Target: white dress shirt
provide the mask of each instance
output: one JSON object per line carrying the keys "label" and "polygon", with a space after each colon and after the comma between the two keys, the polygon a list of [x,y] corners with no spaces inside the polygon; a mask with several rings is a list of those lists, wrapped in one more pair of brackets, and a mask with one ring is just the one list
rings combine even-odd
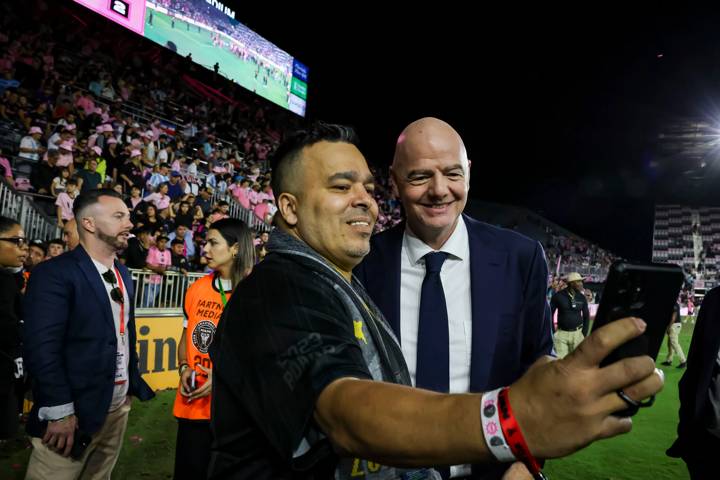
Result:
{"label": "white dress shirt", "polygon": [[[470,384],[470,375],[472,324],[470,260],[469,242],[467,228],[464,221],[460,218],[454,231],[439,251],[445,252],[449,254],[442,267],[441,277],[448,315],[449,351],[449,385],[450,393],[468,393]],[[418,330],[421,290],[425,274],[425,263],[423,255],[435,251],[406,228],[403,239],[401,254],[400,327],[402,351],[414,386],[416,381]],[[451,467],[451,477],[471,474],[469,465]]]}
{"label": "white dress shirt", "polygon": [[[124,383],[115,385],[109,411],[113,411],[121,406],[126,400],[127,394],[129,387],[129,356],[130,358],[128,325],[130,318],[130,299],[128,295],[127,289],[122,277],[118,278],[115,267],[111,270],[115,275],[118,282],[122,282],[122,288],[125,308],[121,309],[119,303],[113,300],[110,292],[113,288],[112,284],[106,282],[101,278],[109,299],[112,311],[118,350],[117,359],[124,358],[125,379]],[[106,266],[92,258],[93,263],[101,277],[103,273],[109,270]],[[120,316],[122,310],[124,313],[124,339],[120,334]]]}

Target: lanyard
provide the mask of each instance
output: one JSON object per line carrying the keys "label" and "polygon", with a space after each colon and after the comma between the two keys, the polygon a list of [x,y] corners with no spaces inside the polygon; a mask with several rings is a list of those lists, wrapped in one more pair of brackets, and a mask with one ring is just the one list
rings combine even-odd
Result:
{"label": "lanyard", "polygon": [[227,305],[227,300],[223,286],[222,280],[219,275],[217,276],[219,291],[220,291],[221,299],[223,306],[223,308]]}
{"label": "lanyard", "polygon": [[118,281],[118,287],[120,291],[121,299],[119,303],[120,309],[120,322],[119,320],[120,328],[120,335],[123,342],[125,341],[125,304],[124,297],[125,299],[124,291],[124,287],[122,277],[116,266],[114,266],[114,270]]}

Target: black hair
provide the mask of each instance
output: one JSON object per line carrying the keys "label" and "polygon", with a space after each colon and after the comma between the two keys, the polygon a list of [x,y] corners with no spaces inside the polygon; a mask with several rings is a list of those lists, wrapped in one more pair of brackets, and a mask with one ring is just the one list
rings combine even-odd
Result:
{"label": "black hair", "polygon": [[117,198],[123,200],[122,195],[111,189],[104,188],[102,189],[97,189],[89,190],[80,194],[74,201],[73,206],[73,214],[76,219],[80,219],[82,216],[82,212],[87,208],[99,202],[99,199],[104,196]]}
{"label": "black hair", "polygon": [[21,224],[15,219],[3,216],[0,216],[0,234],[7,232],[14,227]]}
{"label": "black hair", "polygon": [[238,251],[234,259],[232,267],[231,274],[233,285],[237,285],[245,276],[247,271],[255,264],[255,252],[253,238],[254,236],[250,228],[241,220],[233,218],[224,218],[216,221],[210,225],[209,229],[217,230],[231,248],[234,244],[238,244]]}
{"label": "black hair", "polygon": [[302,150],[322,141],[338,143],[348,143],[357,146],[359,145],[359,139],[352,127],[343,125],[320,122],[315,122],[308,127],[290,133],[278,147],[271,159],[271,169],[273,173],[271,187],[276,197],[285,192],[289,192],[290,179],[298,175],[294,170]]}

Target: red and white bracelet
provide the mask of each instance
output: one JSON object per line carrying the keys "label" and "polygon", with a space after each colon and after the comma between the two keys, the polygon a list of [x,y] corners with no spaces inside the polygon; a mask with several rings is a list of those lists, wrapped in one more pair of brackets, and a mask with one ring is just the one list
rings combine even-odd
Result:
{"label": "red and white bracelet", "polygon": [[499,414],[498,396],[502,388],[500,388],[483,394],[481,402],[481,414],[482,426],[484,438],[489,450],[498,461],[503,462],[514,462],[516,458],[507,442],[501,426]]}
{"label": "red and white bracelet", "polygon": [[505,462],[522,461],[536,480],[542,480],[547,479],[542,472],[542,467],[539,461],[531,454],[517,421],[513,414],[508,397],[509,387],[503,387],[483,394],[481,402],[481,415],[483,432],[486,443],[490,451],[498,461]]}

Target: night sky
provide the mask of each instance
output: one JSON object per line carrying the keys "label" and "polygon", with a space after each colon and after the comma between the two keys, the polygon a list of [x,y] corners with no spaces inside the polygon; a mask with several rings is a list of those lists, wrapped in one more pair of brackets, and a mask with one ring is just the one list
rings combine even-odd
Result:
{"label": "night sky", "polygon": [[319,22],[317,11],[292,12],[292,22],[277,22],[277,15],[236,7],[236,18],[310,66],[308,118],[353,124],[360,133],[363,150],[370,162],[382,166],[391,160],[395,138],[407,123],[422,116],[436,116],[451,123],[463,136],[472,161],[470,195],[477,199],[525,206],[628,259],[650,260],[653,209],[656,202],[675,202],[717,205],[717,187],[708,184],[693,187],[694,196],[678,191],[677,159],[663,158],[657,151],[657,137],[667,123],[686,116],[720,118],[720,65],[720,16],[707,12],[653,7],[642,11],[578,9],[574,11],[529,10],[514,4],[504,7],[481,7],[477,15],[460,8],[445,12],[420,8],[391,15],[379,7],[373,9],[339,5],[322,15],[336,20]]}
{"label": "night sky", "polygon": [[512,3],[496,6],[457,7],[446,2],[427,7],[393,5],[394,14],[382,4],[370,5],[353,2],[335,2],[323,9],[309,4],[252,4],[230,0],[225,3],[235,9],[237,19],[309,66],[308,118],[353,125],[359,131],[363,151],[370,163],[380,166],[390,163],[397,134],[410,122],[424,116],[436,116],[452,124],[464,138],[472,162],[470,195],[475,199],[524,206],[624,257],[637,260],[650,260],[654,204],[662,202],[720,205],[720,180],[688,183],[681,174],[684,160],[665,156],[658,148],[658,135],[669,124],[683,118],[709,119],[720,126],[720,13],[657,5],[640,9],[581,6],[554,10],[545,5],[530,8]]}

